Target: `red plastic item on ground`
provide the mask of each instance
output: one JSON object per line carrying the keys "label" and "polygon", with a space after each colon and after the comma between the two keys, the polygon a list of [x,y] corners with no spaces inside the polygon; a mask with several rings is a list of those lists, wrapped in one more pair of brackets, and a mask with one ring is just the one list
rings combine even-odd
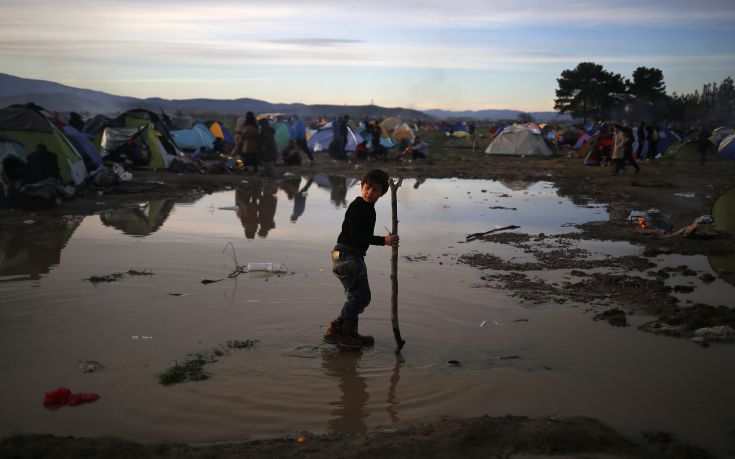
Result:
{"label": "red plastic item on ground", "polygon": [[97,394],[87,393],[85,394],[77,394],[73,395],[68,402],[68,406],[75,406],[83,403],[92,402],[97,400],[101,397]]}
{"label": "red plastic item on ground", "polygon": [[60,405],[62,406],[67,404],[71,396],[71,391],[67,388],[62,387],[46,393],[44,398],[43,405]]}
{"label": "red plastic item on ground", "polygon": [[101,397],[97,394],[90,393],[72,394],[70,389],[61,387],[46,393],[43,402],[44,405],[49,406],[56,406],[54,405],[62,406],[66,405],[71,406],[75,406],[83,403],[96,401]]}

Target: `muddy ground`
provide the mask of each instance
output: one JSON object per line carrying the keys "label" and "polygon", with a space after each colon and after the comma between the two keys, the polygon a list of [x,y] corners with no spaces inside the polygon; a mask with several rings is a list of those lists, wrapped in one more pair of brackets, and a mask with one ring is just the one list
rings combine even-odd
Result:
{"label": "muddy ground", "polygon": [[[631,210],[659,209],[674,231],[685,227],[709,212],[720,191],[735,183],[735,162],[692,163],[675,161],[642,163],[640,174],[629,167],[624,175],[613,176],[610,168],[583,166],[581,159],[562,152],[550,158],[487,157],[482,144],[474,152],[464,140],[433,147],[430,159],[416,162],[377,161],[373,162],[337,162],[323,156],[298,167],[277,166],[277,174],[337,174],[359,178],[370,168],[382,168],[392,175],[407,178],[471,178],[523,183],[549,181],[576,204],[608,203],[611,221],[581,225],[582,232],[550,236],[512,232],[498,232],[478,237],[489,242],[487,252],[463,255],[459,261],[479,268],[478,277],[489,288],[503,289],[527,303],[582,303],[594,320],[606,320],[613,326],[626,326],[629,314],[644,314],[658,318],[640,327],[644,331],[692,339],[698,328],[725,325],[735,328],[735,311],[726,305],[680,305],[663,281],[672,274],[697,277],[703,282],[712,282],[712,277],[684,267],[661,269],[650,260],[661,253],[735,256],[735,238],[726,234],[673,236],[642,229],[627,220]],[[700,447],[683,445],[666,432],[653,432],[634,439],[626,438],[591,418],[533,419],[515,417],[463,419],[444,419],[398,431],[377,430],[366,436],[331,435],[313,436],[305,432],[301,442],[296,438],[212,445],[136,444],[116,439],[80,439],[45,436],[22,436],[5,439],[0,446],[0,457],[438,457],[489,457],[569,455],[575,457],[711,457]],[[79,197],[48,210],[0,210],[0,230],[20,229],[30,231],[39,226],[62,226],[64,216],[93,213],[163,196],[186,199],[233,187],[254,177],[230,174],[216,175],[174,174],[166,172],[134,171],[134,181],[151,189],[140,193],[124,193],[109,189],[84,189]],[[574,239],[629,241],[644,248],[642,256],[594,259],[582,250],[573,248]],[[533,256],[534,262],[518,263],[505,261],[493,255],[492,244],[509,244]],[[535,271],[569,269],[568,281],[548,284],[529,275]],[[611,268],[623,274],[589,273],[590,268]]]}

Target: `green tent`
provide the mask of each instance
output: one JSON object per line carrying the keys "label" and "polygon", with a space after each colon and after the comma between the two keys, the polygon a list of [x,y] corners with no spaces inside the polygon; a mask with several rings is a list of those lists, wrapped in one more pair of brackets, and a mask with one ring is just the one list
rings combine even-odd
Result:
{"label": "green tent", "polygon": [[[687,138],[670,145],[664,154],[660,159],[686,160],[689,161],[699,161],[700,158],[697,146],[697,142],[696,138]],[[705,152],[705,160],[710,161],[722,159],[717,154],[713,146],[710,144]]]}
{"label": "green tent", "polygon": [[275,141],[279,152],[282,152],[292,138],[290,132],[288,128],[284,123],[280,122],[276,122],[273,126],[275,130]]}
{"label": "green tent", "polygon": [[724,191],[718,198],[713,205],[711,212],[714,228],[720,231],[735,235],[735,184]]}
{"label": "green tent", "polygon": [[32,104],[26,105],[13,105],[0,110],[0,136],[21,143],[28,152],[35,152],[37,144],[45,144],[48,150],[56,154],[60,172],[63,182],[78,185],[84,182],[88,174],[82,157],[73,145],[61,131],[44,113],[43,109]]}
{"label": "green tent", "polygon": [[[133,127],[137,128],[144,126],[144,131],[141,135],[137,137],[145,146],[150,153],[148,163],[140,167],[155,169],[166,169],[170,166],[171,159],[182,155],[172,137],[168,128],[158,115],[150,111],[142,109],[134,109],[124,113],[108,123],[108,127]],[[98,135],[96,139],[96,143],[97,147],[101,147],[103,129]]]}

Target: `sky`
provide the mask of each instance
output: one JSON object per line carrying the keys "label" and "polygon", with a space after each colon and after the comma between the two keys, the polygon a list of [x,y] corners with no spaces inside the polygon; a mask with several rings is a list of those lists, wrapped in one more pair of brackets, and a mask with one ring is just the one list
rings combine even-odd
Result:
{"label": "sky", "polygon": [[706,83],[719,82],[735,74],[735,0],[525,0],[384,1],[274,0],[256,2],[248,0],[169,1],[151,0],[2,0],[0,19],[0,72],[25,78],[40,79],[123,96],[177,99],[200,98],[226,99],[251,98],[277,103],[337,104],[456,110],[511,109],[527,111],[551,111],[561,71],[574,68],[581,62],[593,62],[628,79],[639,66],[662,69],[668,93],[692,93]]}

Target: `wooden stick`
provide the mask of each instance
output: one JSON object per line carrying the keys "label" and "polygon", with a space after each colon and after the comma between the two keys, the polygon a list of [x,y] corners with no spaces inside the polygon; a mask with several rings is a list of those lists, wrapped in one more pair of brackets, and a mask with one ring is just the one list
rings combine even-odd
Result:
{"label": "wooden stick", "polygon": [[[393,244],[391,256],[391,320],[392,328],[396,344],[395,353],[399,353],[405,344],[405,342],[401,337],[399,326],[397,309],[398,287],[397,273],[398,253],[398,246]],[[392,230],[391,234],[398,235],[397,200],[397,189],[402,185],[402,177],[396,182],[392,179],[388,180],[391,193],[392,219]]]}

